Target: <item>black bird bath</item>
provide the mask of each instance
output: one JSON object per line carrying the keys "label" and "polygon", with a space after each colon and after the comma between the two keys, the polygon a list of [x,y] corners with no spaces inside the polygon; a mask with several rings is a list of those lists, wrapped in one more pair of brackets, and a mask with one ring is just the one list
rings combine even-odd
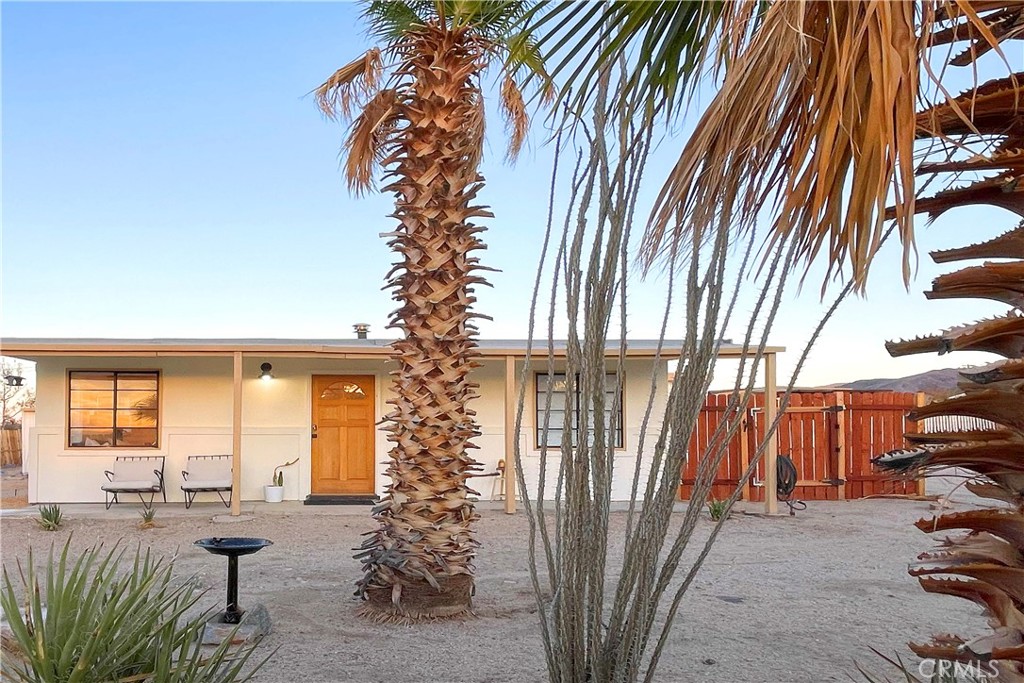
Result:
{"label": "black bird bath", "polygon": [[229,624],[238,624],[244,612],[238,605],[238,557],[254,553],[272,544],[270,540],[259,538],[235,537],[220,538],[215,537],[197,540],[194,544],[214,554],[228,556],[227,603],[223,621]]}

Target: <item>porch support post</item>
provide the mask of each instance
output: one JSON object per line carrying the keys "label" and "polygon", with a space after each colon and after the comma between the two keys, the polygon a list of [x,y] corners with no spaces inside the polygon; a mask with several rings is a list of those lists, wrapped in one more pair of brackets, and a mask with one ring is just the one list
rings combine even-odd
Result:
{"label": "porch support post", "polygon": [[[776,431],[767,441],[764,453],[765,479],[765,514],[772,515],[778,514],[777,481],[778,436]],[[774,422],[778,413],[777,392],[777,376],[776,353],[766,353],[764,357],[765,386],[764,407],[766,433]]]}
{"label": "porch support post", "polygon": [[[926,480],[924,476],[917,478],[916,485],[916,491],[917,495],[922,497],[926,495]],[[915,396],[915,406],[921,407],[927,404],[927,394],[923,392],[917,392]],[[918,433],[924,432],[924,421],[916,421],[914,431]]]}
{"label": "porch support post", "polygon": [[231,516],[239,516],[241,511],[241,442],[242,420],[242,352],[233,352],[233,412],[232,435],[232,491],[230,512]]}
{"label": "porch support post", "polygon": [[515,357],[510,355],[505,357],[505,424],[504,428],[505,452],[505,476],[504,509],[507,514],[514,514],[516,510],[516,487],[515,452],[515,412],[516,406],[515,375]]}

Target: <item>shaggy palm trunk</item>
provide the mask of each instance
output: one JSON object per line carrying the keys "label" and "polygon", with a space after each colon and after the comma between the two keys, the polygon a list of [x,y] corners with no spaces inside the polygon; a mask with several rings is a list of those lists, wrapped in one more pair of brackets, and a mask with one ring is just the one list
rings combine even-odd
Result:
{"label": "shaggy palm trunk", "polygon": [[[961,370],[960,394],[914,410],[908,417],[914,421],[936,416],[961,416],[991,420],[997,428],[908,435],[914,447],[884,454],[874,461],[884,469],[921,476],[962,468],[974,476],[965,486],[978,496],[999,501],[996,506],[922,519],[915,525],[924,532],[945,534],[934,551],[920,555],[909,571],[927,592],[953,595],[976,602],[983,608],[993,632],[971,638],[944,633],[927,642],[909,645],[918,656],[976,673],[975,679],[1024,683],[1024,413],[1024,318],[1021,314],[1024,263],[1024,225],[990,241],[931,255],[936,262],[1000,258],[1006,262],[985,262],[935,279],[928,299],[981,298],[1004,302],[1013,308],[1004,316],[952,328],[936,335],[886,344],[891,356],[963,350],[995,353],[1005,359],[992,365]],[[921,174],[997,170],[997,175],[917,201],[916,211],[927,211],[934,217],[952,208],[981,203],[1001,206],[1024,217],[1024,194],[1019,190],[1024,174],[1024,117],[1022,74],[982,85],[918,114],[919,137],[960,137],[965,149],[980,147],[983,153],[965,158],[963,154],[920,167]],[[1006,7],[988,6],[987,27],[1001,37],[1002,26],[1022,25],[1024,17],[1018,4],[1006,3]],[[973,49],[951,60],[952,65],[969,63],[978,52]],[[945,40],[965,31],[962,24],[935,35]]]}
{"label": "shaggy palm trunk", "polygon": [[401,619],[452,616],[470,609],[473,589],[473,559],[477,545],[470,527],[476,518],[467,481],[477,464],[467,453],[479,431],[467,403],[477,395],[469,376],[478,354],[471,321],[472,285],[484,281],[472,274],[478,267],[470,252],[484,247],[476,235],[484,229],[469,220],[490,213],[472,203],[483,181],[477,171],[480,143],[480,94],[474,74],[481,49],[466,31],[432,25],[411,34],[398,73],[412,83],[398,103],[401,126],[393,152],[383,162],[394,182],[384,189],[395,193],[398,229],[386,235],[399,258],[389,282],[400,305],[390,320],[405,335],[393,344],[393,409],[385,418],[392,446],[388,473],[392,481],[374,515],[381,525],[363,544],[364,578],[358,583],[370,613]]}

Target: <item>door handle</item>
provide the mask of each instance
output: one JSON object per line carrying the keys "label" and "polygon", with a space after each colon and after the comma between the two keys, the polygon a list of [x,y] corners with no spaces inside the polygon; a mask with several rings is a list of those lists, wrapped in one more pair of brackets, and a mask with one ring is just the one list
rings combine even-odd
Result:
{"label": "door handle", "polygon": [[311,439],[316,439],[317,437],[317,425],[313,424],[312,427]]}

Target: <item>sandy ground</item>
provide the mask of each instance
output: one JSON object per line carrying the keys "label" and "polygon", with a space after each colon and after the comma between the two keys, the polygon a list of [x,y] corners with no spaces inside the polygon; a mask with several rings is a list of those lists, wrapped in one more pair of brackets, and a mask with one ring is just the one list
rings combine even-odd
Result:
{"label": "sandy ground", "polygon": [[[295,508],[283,514],[257,513],[255,520],[230,524],[214,523],[209,516],[220,511],[210,506],[196,516],[163,518],[164,528],[138,531],[134,518],[72,518],[60,532],[43,532],[31,518],[0,518],[3,562],[9,566],[31,547],[40,552],[72,535],[74,547],[122,538],[169,553],[179,550],[178,571],[195,575],[212,590],[204,599],[213,607],[222,604],[225,562],[189,545],[204,536],[257,536],[272,539],[276,545],[241,561],[241,604],[266,603],[276,629],[261,648],[280,648],[257,679],[264,682],[293,681],[485,682],[545,680],[545,670],[536,612],[526,565],[526,517],[485,510],[481,523],[475,620],[409,626],[381,625],[357,617],[352,587],[360,572],[351,550],[372,524],[364,514],[332,514],[313,508]],[[877,672],[890,673],[869,648],[906,654],[905,642],[939,632],[981,633],[985,627],[977,607],[955,598],[925,594],[905,572],[909,560],[932,544],[911,522],[930,513],[927,503],[887,500],[815,503],[795,518],[760,518],[734,514],[684,602],[656,681],[774,682],[851,680],[856,661]],[[614,532],[623,534],[624,514],[614,514]]]}
{"label": "sandy ground", "polygon": [[0,509],[8,509],[27,507],[28,477],[22,473],[20,465],[13,467],[5,467],[0,470]]}

